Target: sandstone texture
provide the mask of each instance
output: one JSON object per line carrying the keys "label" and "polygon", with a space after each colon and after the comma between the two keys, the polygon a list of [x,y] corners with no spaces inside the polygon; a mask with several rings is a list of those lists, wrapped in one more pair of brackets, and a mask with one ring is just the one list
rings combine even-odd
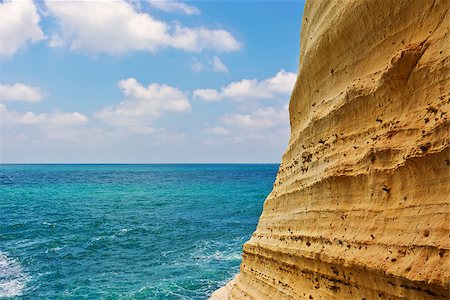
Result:
{"label": "sandstone texture", "polygon": [[273,190],[266,200],[256,231],[243,248],[243,259],[239,274],[228,286],[215,293],[224,299],[449,299],[450,253],[450,18],[450,0],[344,0],[313,0],[306,3],[302,24],[299,74],[290,102],[291,139],[282,161]]}

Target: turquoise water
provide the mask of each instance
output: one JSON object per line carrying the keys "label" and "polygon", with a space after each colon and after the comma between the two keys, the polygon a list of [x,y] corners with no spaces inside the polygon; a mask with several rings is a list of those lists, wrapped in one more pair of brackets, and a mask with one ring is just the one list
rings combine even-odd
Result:
{"label": "turquoise water", "polygon": [[0,298],[16,299],[204,299],[238,272],[242,245],[254,231],[265,198],[272,189],[278,165],[0,165]]}

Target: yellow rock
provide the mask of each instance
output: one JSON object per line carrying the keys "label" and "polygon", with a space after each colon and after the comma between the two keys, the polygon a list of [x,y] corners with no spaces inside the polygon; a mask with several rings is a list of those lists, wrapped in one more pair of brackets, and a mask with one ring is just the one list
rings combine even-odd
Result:
{"label": "yellow rock", "polygon": [[450,0],[402,0],[313,0],[306,3],[302,24],[299,74],[290,102],[291,138],[281,164],[273,190],[266,200],[256,231],[243,248],[243,259],[238,277],[215,294],[226,299],[449,299],[450,198]]}

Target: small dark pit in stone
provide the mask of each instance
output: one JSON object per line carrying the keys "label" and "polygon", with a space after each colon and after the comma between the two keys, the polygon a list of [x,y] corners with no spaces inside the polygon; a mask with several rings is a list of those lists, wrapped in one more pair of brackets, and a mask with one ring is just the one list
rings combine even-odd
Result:
{"label": "small dark pit in stone", "polygon": [[428,150],[431,146],[429,143],[421,146],[420,145],[420,150],[424,153],[428,151]]}
{"label": "small dark pit in stone", "polygon": [[429,237],[430,233],[430,231],[429,230],[425,230],[423,236],[425,237]]}
{"label": "small dark pit in stone", "polygon": [[436,108],[432,107],[428,107],[427,110],[427,112],[434,113],[436,113],[438,110]]}

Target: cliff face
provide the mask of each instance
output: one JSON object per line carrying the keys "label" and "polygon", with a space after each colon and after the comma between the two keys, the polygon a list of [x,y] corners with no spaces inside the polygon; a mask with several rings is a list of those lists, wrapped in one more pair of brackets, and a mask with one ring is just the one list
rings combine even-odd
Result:
{"label": "cliff face", "polygon": [[450,207],[450,127],[450,0],[400,0],[393,1],[371,0],[355,0],[341,1],[315,0],[307,2],[303,16],[299,75],[290,102],[291,139],[283,158],[272,193],[267,198],[256,231],[243,248],[243,260],[239,274],[233,282],[212,296],[236,299],[331,299],[449,299]]}

